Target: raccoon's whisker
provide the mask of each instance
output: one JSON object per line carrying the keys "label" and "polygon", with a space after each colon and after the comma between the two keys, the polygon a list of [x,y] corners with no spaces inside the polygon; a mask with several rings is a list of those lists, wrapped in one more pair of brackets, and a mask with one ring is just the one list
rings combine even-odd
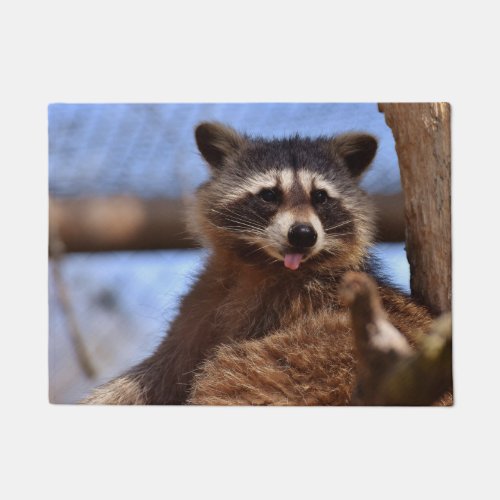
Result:
{"label": "raccoon's whisker", "polygon": [[209,224],[217,229],[229,231],[237,233],[242,233],[248,234],[248,233],[265,235],[264,231],[254,228],[250,228],[242,226],[233,225],[229,226],[222,226],[211,223]]}
{"label": "raccoon's whisker", "polygon": [[[341,240],[341,237],[347,236],[356,235],[356,233],[339,233],[325,238],[325,241],[326,245],[334,245],[339,244],[339,240]],[[326,251],[326,247],[324,250]]]}
{"label": "raccoon's whisker", "polygon": [[[243,217],[244,220],[248,220],[247,215],[242,212],[238,210],[233,208],[232,210],[231,208],[231,215],[235,216],[234,215],[238,216]],[[267,225],[268,221],[264,218],[255,210],[251,210],[251,212],[257,219],[261,220],[264,224],[265,225]],[[226,213],[221,212],[215,209],[211,209],[211,211],[218,213],[222,215],[226,215]]]}
{"label": "raccoon's whisker", "polygon": [[252,214],[260,220],[266,225],[267,225],[268,221],[263,217],[255,210],[251,210]]}
{"label": "raccoon's whisker", "polygon": [[228,229],[241,232],[251,232],[254,234],[266,235],[265,231],[261,228],[252,226],[247,226],[235,223],[231,224],[233,225],[224,226]]}
{"label": "raccoon's whisker", "polygon": [[265,262],[271,264],[280,262],[279,260],[270,256],[268,256],[270,257],[266,259]]}
{"label": "raccoon's whisker", "polygon": [[324,252],[329,254],[333,256],[339,255],[338,254],[338,252],[334,251],[336,250],[330,249],[325,249],[327,248],[323,249]]}
{"label": "raccoon's whisker", "polygon": [[233,216],[238,214],[237,212],[231,213],[231,215],[213,209],[210,211],[212,211],[221,215],[226,219],[232,222],[239,224],[239,225],[248,227],[252,229],[262,229],[261,227],[251,223],[248,219],[243,219],[235,217]]}
{"label": "raccoon's whisker", "polygon": [[258,251],[263,250],[266,248],[273,246],[272,244],[266,244],[268,245],[259,246],[256,248],[251,252],[247,254],[246,255],[246,256],[250,256],[252,255]]}
{"label": "raccoon's whisker", "polygon": [[224,216],[227,220],[229,220],[233,222],[237,222],[243,225],[254,227],[263,227],[267,225],[267,223],[264,224],[256,223],[252,221],[248,220],[248,218],[238,217],[239,214],[236,212],[233,214],[229,215],[221,213],[220,214]]}
{"label": "raccoon's whisker", "polygon": [[250,233],[254,235],[259,235],[266,236],[266,232],[259,228],[240,226],[220,226],[212,222],[208,221],[209,224],[216,229],[230,231],[234,233],[239,233],[246,234]]}
{"label": "raccoon's whisker", "polygon": [[360,220],[355,218],[354,219],[348,220],[334,226],[329,227],[324,229],[325,232],[333,230],[348,224],[350,223],[357,222]]}
{"label": "raccoon's whisker", "polygon": [[[267,224],[267,221],[254,209],[250,209],[251,213],[261,220],[266,224]],[[245,216],[245,214],[240,211],[236,209],[233,209],[232,212],[233,213]],[[247,207],[247,211],[249,208],[250,207]]]}
{"label": "raccoon's whisker", "polygon": [[257,225],[252,224],[248,222],[237,219],[235,219],[231,217],[226,217],[226,220],[240,226],[241,227],[246,227],[256,229],[262,229],[262,227]]}
{"label": "raccoon's whisker", "polygon": [[349,233],[341,233],[335,234],[335,237],[342,236],[354,235],[357,233],[352,233],[353,232]]}
{"label": "raccoon's whisker", "polygon": [[[230,218],[227,218],[228,221],[232,223],[233,224],[229,226],[225,226],[228,228],[232,228],[244,230],[250,230],[254,232],[257,232],[261,234],[264,234],[264,230],[260,227],[242,223],[242,222],[234,220]],[[224,227],[222,226],[217,226],[222,228]]]}
{"label": "raccoon's whisker", "polygon": [[331,228],[335,229],[333,228],[341,227],[347,224],[355,222],[359,222],[362,220],[359,218],[355,217],[348,220],[342,222],[336,225],[331,227]]}
{"label": "raccoon's whisker", "polygon": [[[208,222],[209,224],[216,229],[223,230],[228,230],[228,228],[223,226],[220,226],[209,221]],[[242,230],[233,230],[236,232],[245,232]]]}

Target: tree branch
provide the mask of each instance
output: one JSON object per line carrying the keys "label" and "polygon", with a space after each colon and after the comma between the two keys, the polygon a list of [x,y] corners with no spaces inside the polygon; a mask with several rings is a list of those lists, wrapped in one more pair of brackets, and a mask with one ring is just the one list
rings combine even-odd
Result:
{"label": "tree branch", "polygon": [[359,405],[393,405],[416,406],[433,404],[452,387],[452,358],[451,315],[446,313],[433,323],[430,334],[421,339],[416,349],[412,349],[405,338],[388,320],[373,280],[363,273],[346,273],[341,292],[344,300],[351,308],[351,316],[356,350],[358,359],[356,388],[351,403]]}
{"label": "tree branch", "polygon": [[51,266],[54,284],[59,302],[67,323],[69,336],[75,350],[76,355],[80,365],[85,374],[88,378],[92,378],[96,376],[96,371],[92,363],[85,347],[75,314],[64,281],[61,268],[61,263],[64,252],[64,245],[61,241],[56,233],[52,231],[49,238],[49,255],[51,258]]}

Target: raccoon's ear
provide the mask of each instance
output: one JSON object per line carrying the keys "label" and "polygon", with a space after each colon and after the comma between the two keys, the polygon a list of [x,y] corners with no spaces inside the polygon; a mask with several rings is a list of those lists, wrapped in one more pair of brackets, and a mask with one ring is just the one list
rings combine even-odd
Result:
{"label": "raccoon's ear", "polygon": [[214,122],[205,122],[198,125],[195,131],[195,137],[198,148],[201,153],[210,166],[216,170],[220,169],[223,165],[227,157],[231,156],[241,149],[245,142],[245,139],[230,127]]}
{"label": "raccoon's ear", "polygon": [[371,135],[360,133],[348,133],[337,136],[333,139],[332,144],[335,152],[343,158],[351,174],[354,178],[358,178],[371,163],[377,151],[377,140]]}

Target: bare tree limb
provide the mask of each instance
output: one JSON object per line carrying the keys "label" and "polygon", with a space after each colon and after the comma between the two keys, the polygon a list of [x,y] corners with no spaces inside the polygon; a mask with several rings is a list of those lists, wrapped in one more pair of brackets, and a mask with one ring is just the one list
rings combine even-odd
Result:
{"label": "bare tree limb", "polygon": [[51,270],[58,299],[67,322],[68,332],[80,365],[83,371],[88,378],[92,378],[96,376],[96,371],[92,363],[85,347],[75,314],[65,285],[61,267],[61,263],[64,252],[64,245],[58,237],[56,233],[52,232],[49,238],[49,254],[51,258]]}

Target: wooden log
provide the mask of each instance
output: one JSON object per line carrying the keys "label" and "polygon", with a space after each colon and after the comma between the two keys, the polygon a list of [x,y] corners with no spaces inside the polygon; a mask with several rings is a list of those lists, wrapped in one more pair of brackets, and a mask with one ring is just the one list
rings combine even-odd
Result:
{"label": "wooden log", "polygon": [[161,199],[142,199],[131,196],[115,196],[99,198],[64,199],[51,198],[49,205],[49,231],[57,233],[64,246],[64,252],[93,252],[131,250],[147,250],[189,248],[197,246],[186,230],[185,221],[185,209],[181,200]]}
{"label": "wooden log", "polygon": [[393,132],[399,161],[404,198],[406,226],[406,248],[410,266],[412,295],[437,313],[451,310],[451,187],[450,183],[451,171],[450,104],[446,103],[385,103],[379,105],[379,110],[384,113],[386,122]]}
{"label": "wooden log", "polygon": [[[93,252],[131,250],[180,249],[197,247],[197,243],[188,234],[185,223],[186,209],[181,199],[143,199],[132,196],[114,196],[97,198],[51,198],[49,204],[49,228],[51,233],[57,234],[64,246],[64,252]],[[404,236],[403,196],[399,193],[392,195],[378,195],[373,198],[379,214],[378,239],[382,241],[402,241]]]}

